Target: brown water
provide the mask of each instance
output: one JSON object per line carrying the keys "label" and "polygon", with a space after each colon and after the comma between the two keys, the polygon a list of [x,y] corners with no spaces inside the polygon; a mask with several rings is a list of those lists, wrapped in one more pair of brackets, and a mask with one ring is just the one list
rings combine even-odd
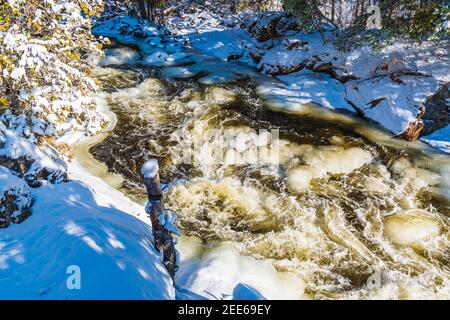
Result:
{"label": "brown water", "polygon": [[[303,291],[297,298],[450,298],[450,231],[449,227],[450,205],[448,198],[450,163],[448,156],[434,153],[421,144],[409,144],[389,138],[387,134],[366,122],[323,111],[324,117],[313,113],[293,114],[271,111],[256,94],[256,81],[245,80],[218,86],[199,84],[195,78],[184,80],[161,80],[161,69],[127,65],[124,69],[105,68],[97,71],[97,77],[101,82],[109,108],[117,115],[117,123],[113,131],[102,141],[89,149],[96,159],[106,164],[110,172],[121,175],[124,179],[121,189],[138,202],[146,201],[139,168],[150,156],[159,159],[162,180],[170,184],[165,195],[168,207],[178,213],[178,223],[183,235],[199,238],[205,248],[225,242],[230,244],[242,254],[270,262],[279,272],[293,274]],[[214,158],[205,159],[195,155],[191,164],[179,163],[180,155],[192,144],[199,141],[207,129],[222,132],[231,129],[245,133],[252,129],[279,129],[279,166],[267,164],[228,165]]]}

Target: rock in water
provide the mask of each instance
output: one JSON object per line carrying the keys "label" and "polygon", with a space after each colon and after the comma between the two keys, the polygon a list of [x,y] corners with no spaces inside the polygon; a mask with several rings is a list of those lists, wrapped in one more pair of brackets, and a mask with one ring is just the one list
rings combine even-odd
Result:
{"label": "rock in water", "polygon": [[450,124],[450,83],[448,83],[427,99],[423,105],[424,110],[422,119],[424,124],[423,129],[420,133],[421,137],[427,135]]}
{"label": "rock in water", "polygon": [[401,211],[389,216],[385,218],[384,224],[385,228],[384,233],[389,240],[395,244],[400,245],[406,245],[414,247],[421,247],[421,242],[439,236],[442,232],[440,223],[431,213],[418,209],[410,209],[412,210]]}

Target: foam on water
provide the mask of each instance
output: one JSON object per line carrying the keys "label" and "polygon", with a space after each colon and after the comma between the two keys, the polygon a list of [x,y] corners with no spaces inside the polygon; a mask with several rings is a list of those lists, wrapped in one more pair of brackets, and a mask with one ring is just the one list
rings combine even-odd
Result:
{"label": "foam on water", "polygon": [[[182,283],[195,292],[205,295],[205,290],[218,297],[222,294],[230,295],[238,282],[245,282],[269,298],[448,298],[450,291],[450,241],[448,187],[449,158],[432,152],[421,144],[412,144],[392,139],[384,132],[357,124],[345,116],[329,113],[324,117],[338,124],[315,122],[313,117],[298,123],[300,118],[261,111],[262,102],[247,92],[244,85],[205,88],[190,81],[166,82],[156,79],[148,79],[137,86],[112,93],[107,99],[110,107],[118,116],[118,125],[106,140],[93,148],[94,155],[106,163],[110,170],[125,176],[126,192],[133,196],[145,196],[139,169],[145,159],[150,156],[160,159],[161,178],[172,181],[165,195],[167,206],[178,213],[180,228],[184,236],[179,245],[182,257],[182,266],[178,277]],[[183,164],[182,158],[187,147],[200,142],[208,130],[223,132],[230,129],[249,137],[252,128],[280,128],[279,158],[264,164],[236,165],[212,156],[193,154],[191,164]],[[162,74],[183,75],[187,67],[172,67],[163,69]],[[268,144],[271,140],[261,135],[260,144]],[[114,85],[114,76],[102,78]],[[229,281],[224,281],[220,274],[226,274]]]}

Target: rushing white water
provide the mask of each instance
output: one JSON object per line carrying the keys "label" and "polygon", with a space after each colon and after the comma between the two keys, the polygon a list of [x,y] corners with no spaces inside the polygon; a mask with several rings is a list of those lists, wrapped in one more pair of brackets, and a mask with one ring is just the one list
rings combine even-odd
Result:
{"label": "rushing white water", "polygon": [[[448,156],[435,153],[422,143],[408,143],[390,138],[388,134],[363,121],[314,107],[313,113],[291,115],[269,111],[255,93],[254,86],[241,83],[219,86],[200,85],[192,80],[165,81],[149,76],[152,72],[136,65],[132,70],[102,69],[97,71],[106,91],[113,91],[104,97],[119,121],[107,138],[91,149],[94,156],[106,164],[109,170],[124,177],[123,191],[141,202],[146,196],[141,184],[140,166],[147,157],[157,157],[160,161],[162,179],[171,182],[165,196],[167,205],[178,214],[178,222],[184,236],[179,246],[184,261],[177,280],[200,294],[208,289],[218,293],[230,292],[229,283],[220,282],[221,276],[243,282],[239,275],[250,274],[245,279],[272,298],[386,298],[398,299],[431,298],[450,299],[450,274],[449,183],[450,161]],[[213,130],[222,134],[231,129],[244,134],[260,128],[280,130],[279,157],[264,164],[236,165],[197,153],[192,154],[193,160],[187,164],[181,161],[186,149],[203,141],[205,132]],[[165,74],[182,70],[170,68],[160,73]]]}

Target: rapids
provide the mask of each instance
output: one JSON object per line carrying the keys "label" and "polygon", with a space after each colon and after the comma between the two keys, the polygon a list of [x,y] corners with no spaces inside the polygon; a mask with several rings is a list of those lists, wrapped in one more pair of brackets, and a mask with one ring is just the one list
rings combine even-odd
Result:
{"label": "rapids", "polygon": [[[195,268],[212,273],[255,273],[254,286],[272,287],[269,298],[337,298],[341,299],[364,298],[412,299],[417,298],[450,298],[450,219],[449,185],[450,157],[439,153],[422,143],[409,143],[390,138],[389,133],[362,119],[310,105],[285,108],[281,100],[274,101],[262,87],[274,85],[274,80],[247,76],[236,79],[227,72],[220,80],[202,71],[190,59],[185,66],[150,66],[143,63],[122,64],[97,69],[95,73],[104,91],[101,95],[118,120],[107,136],[87,146],[94,158],[108,167],[110,183],[138,202],[146,202],[140,169],[146,158],[153,157],[159,159],[161,179],[168,184],[165,196],[167,206],[178,214],[178,224],[183,235],[178,248],[183,258],[178,282],[203,295],[202,281],[188,276]],[[238,163],[217,157],[193,152],[187,162],[184,158],[191,145],[201,145],[206,131],[224,134],[230,130],[245,137],[251,135],[253,130],[275,130],[279,132],[276,159],[267,156],[264,163],[243,161]],[[259,145],[271,145],[271,137],[261,134],[257,137]],[[217,62],[202,61],[202,70],[217,69]],[[78,151],[78,156],[89,160],[88,165],[94,166],[92,159]],[[241,268],[226,268],[239,259]],[[126,56],[136,56],[127,47]],[[122,61],[115,52],[113,61]],[[246,152],[245,142],[239,151]]]}

